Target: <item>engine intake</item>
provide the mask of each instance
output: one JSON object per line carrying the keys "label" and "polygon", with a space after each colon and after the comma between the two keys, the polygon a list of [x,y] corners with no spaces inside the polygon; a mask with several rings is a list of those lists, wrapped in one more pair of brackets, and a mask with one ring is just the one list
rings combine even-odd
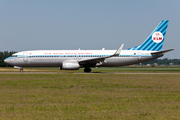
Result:
{"label": "engine intake", "polygon": [[78,62],[75,60],[65,60],[67,61],[63,61],[62,66],[62,70],[78,70],[80,66]]}

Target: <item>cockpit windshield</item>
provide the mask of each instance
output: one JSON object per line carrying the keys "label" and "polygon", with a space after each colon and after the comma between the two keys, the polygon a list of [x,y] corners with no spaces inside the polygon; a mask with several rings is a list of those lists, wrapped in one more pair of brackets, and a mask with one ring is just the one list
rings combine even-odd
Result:
{"label": "cockpit windshield", "polygon": [[17,55],[12,55],[12,57],[17,57]]}

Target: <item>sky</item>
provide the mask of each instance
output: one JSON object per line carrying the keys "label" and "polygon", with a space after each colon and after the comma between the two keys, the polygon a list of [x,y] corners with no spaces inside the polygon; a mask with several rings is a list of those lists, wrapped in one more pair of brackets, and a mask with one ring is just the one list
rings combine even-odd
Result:
{"label": "sky", "polygon": [[103,48],[107,50],[117,50],[121,44],[125,44],[123,49],[127,49],[139,45],[144,42],[149,35],[160,22],[162,20],[169,20],[169,23],[164,43],[162,50],[175,49],[175,50],[164,55],[163,58],[175,59],[176,58],[180,59],[180,10],[180,0],[27,0],[0,0],[0,51],[14,51],[37,50],[75,50],[79,49],[88,50],[86,49],[95,50],[99,50]]}

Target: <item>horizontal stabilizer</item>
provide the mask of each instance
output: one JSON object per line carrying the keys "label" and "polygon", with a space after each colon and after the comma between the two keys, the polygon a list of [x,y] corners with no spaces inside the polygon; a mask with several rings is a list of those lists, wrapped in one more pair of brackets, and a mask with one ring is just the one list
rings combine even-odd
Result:
{"label": "horizontal stabilizer", "polygon": [[161,54],[174,50],[175,49],[168,49],[170,50],[166,50],[157,52],[153,52],[150,54],[154,55]]}

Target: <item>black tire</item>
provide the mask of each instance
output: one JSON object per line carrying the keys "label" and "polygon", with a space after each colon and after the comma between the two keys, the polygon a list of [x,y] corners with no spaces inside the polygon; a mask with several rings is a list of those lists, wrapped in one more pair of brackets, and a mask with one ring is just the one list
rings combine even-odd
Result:
{"label": "black tire", "polygon": [[20,69],[20,72],[23,72],[23,69]]}
{"label": "black tire", "polygon": [[84,71],[84,72],[89,73],[91,72],[91,68],[87,67],[89,68],[85,68]]}

